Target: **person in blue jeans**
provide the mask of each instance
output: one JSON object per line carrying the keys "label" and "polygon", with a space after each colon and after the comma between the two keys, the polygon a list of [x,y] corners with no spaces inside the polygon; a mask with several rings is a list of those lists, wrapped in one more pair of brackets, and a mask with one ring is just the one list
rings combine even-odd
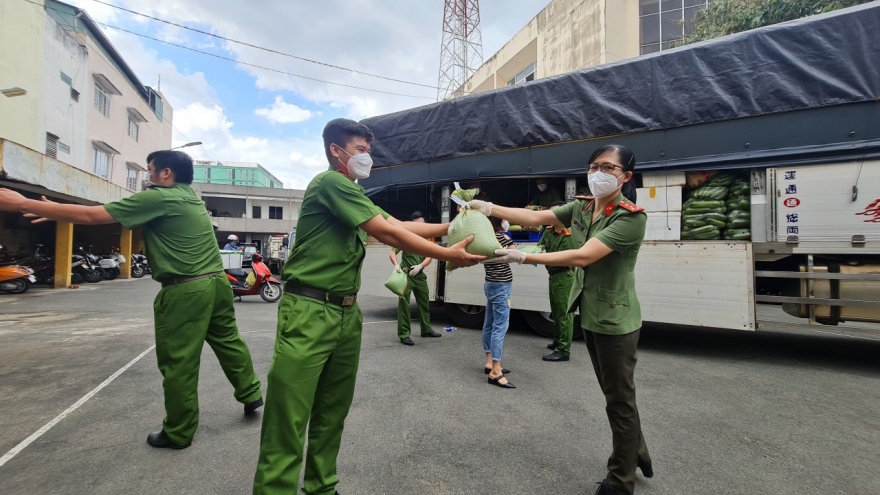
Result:
{"label": "person in blue jeans", "polygon": [[[510,372],[501,366],[503,346],[509,323],[510,303],[513,276],[509,263],[484,263],[485,277],[484,290],[487,300],[482,336],[483,349],[486,356],[484,372],[489,375],[487,383],[504,388],[517,388],[503,375]],[[490,217],[496,237],[504,249],[516,249],[512,241],[503,233],[510,226],[506,222],[496,217]]]}

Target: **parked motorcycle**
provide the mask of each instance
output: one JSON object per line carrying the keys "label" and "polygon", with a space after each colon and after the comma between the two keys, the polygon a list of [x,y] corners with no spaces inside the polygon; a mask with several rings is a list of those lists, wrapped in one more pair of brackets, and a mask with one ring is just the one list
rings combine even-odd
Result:
{"label": "parked motorcycle", "polygon": [[20,294],[26,292],[36,280],[31,269],[23,266],[9,264],[0,266],[0,291],[7,292],[14,294]]}
{"label": "parked motorcycle", "polygon": [[151,273],[148,261],[145,255],[141,254],[132,254],[131,276],[135,278],[140,278],[149,273]]}
{"label": "parked motorcycle", "polygon": [[279,300],[283,294],[281,283],[273,277],[267,265],[263,264],[263,258],[259,253],[255,253],[252,258],[252,273],[242,269],[228,269],[224,270],[232,288],[234,295],[240,298],[243,296],[260,295],[263,300],[267,302],[275,302]]}
{"label": "parked motorcycle", "polygon": [[77,253],[74,256],[75,261],[82,261],[73,273],[79,272],[85,282],[90,283],[96,283],[106,279],[106,271],[99,265],[100,258],[88,252],[80,245],[77,249]]}
{"label": "parked motorcycle", "polygon": [[[119,277],[121,273],[120,266],[126,262],[126,258],[119,252],[119,248],[115,246],[111,248],[111,253],[106,255],[99,255],[98,261],[99,265],[104,271],[106,280],[113,280]],[[90,247],[90,254],[91,252],[91,245]]]}

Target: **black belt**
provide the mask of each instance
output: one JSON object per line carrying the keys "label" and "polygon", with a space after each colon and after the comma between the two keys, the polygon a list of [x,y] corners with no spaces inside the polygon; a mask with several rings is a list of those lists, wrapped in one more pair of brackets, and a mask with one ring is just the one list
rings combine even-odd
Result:
{"label": "black belt", "polygon": [[289,282],[284,285],[284,291],[290,293],[307,297],[322,301],[330,302],[330,303],[342,306],[351,306],[355,304],[357,299],[357,295],[343,296],[322,291],[298,285]]}
{"label": "black belt", "polygon": [[219,274],[223,272],[213,272],[211,273],[193,276],[179,277],[164,281],[160,282],[162,287],[166,287],[172,285],[176,285],[193,281],[208,278]]}
{"label": "black belt", "polygon": [[552,270],[548,270],[549,275],[553,275],[572,271],[571,267],[568,267],[564,268],[556,269]]}

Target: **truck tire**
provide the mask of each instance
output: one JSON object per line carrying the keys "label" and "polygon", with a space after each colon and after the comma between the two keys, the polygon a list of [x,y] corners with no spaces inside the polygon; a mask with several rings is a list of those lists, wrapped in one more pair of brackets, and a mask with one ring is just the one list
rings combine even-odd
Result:
{"label": "truck tire", "polygon": [[447,303],[445,306],[450,317],[455,323],[459,327],[467,328],[482,329],[485,316],[485,306],[480,306],[463,304]]}
{"label": "truck tire", "polygon": [[[550,316],[550,312],[526,311],[522,311],[523,316],[527,323],[535,332],[544,337],[553,339],[555,336],[555,326]],[[583,336],[583,331],[580,325],[579,314],[574,317],[573,340],[580,340]]]}

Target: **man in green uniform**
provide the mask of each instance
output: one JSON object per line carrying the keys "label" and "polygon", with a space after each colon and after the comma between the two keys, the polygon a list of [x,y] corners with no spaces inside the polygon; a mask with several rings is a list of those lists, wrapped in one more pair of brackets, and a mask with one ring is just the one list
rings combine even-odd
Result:
{"label": "man in green uniform", "polygon": [[[408,278],[408,284],[405,292],[398,302],[398,336],[402,344],[410,346],[415,345],[410,336],[411,332],[410,303],[410,295],[414,293],[419,314],[421,335],[423,337],[440,338],[441,334],[433,331],[430,321],[429,292],[427,282],[427,277],[423,270],[433,262],[432,258],[403,252],[400,264],[397,260],[397,254],[403,251],[397,248],[393,248],[390,254],[390,260],[397,270],[406,271]],[[415,211],[411,217],[412,222],[424,223],[425,219],[421,211]]]}
{"label": "man in green uniform", "polygon": [[31,200],[8,190],[0,190],[0,210],[24,212],[27,216],[87,225],[120,223],[127,228],[141,227],[154,279],[162,283],[162,287],[154,302],[154,318],[157,361],[163,380],[166,415],[162,429],[149,435],[147,441],[152,447],[180,449],[190,446],[198,425],[198,382],[202,345],[207,341],[217,356],[223,371],[233,386],[235,399],[244,404],[244,412],[248,415],[263,404],[259,381],[254,372],[250,354],[236,327],[232,292],[225,276],[210,218],[206,214],[205,206],[190,187],[193,177],[193,164],[190,156],[178,151],[157,151],[147,156],[151,188],[120,201],[101,206],[86,206]]}
{"label": "man in green uniform", "polygon": [[[269,373],[259,458],[252,493],[262,495],[291,495],[297,493],[301,467],[305,460],[303,492],[313,495],[334,495],[338,481],[336,464],[344,423],[352,402],[359,361],[363,317],[356,302],[368,234],[382,242],[407,252],[447,261],[459,266],[471,266],[486,258],[467,254],[464,248],[471,238],[446,249],[424,239],[445,235],[449,225],[398,221],[373,204],[355,180],[368,177],[372,163],[370,154],[373,135],[365,125],[346,119],[336,119],[328,123],[323,131],[324,146],[330,169],[316,176],[306,189],[297,227],[297,238],[282,272],[285,294],[279,302],[275,350]],[[308,443],[307,455],[302,456],[306,439]]]}
{"label": "man in green uniform", "polygon": [[549,184],[546,179],[536,179],[536,185],[539,191],[535,196],[526,206],[527,208],[540,209],[549,209],[553,204],[562,202],[562,197],[558,190]]}
{"label": "man in green uniform", "polygon": [[[574,279],[573,269],[570,267],[546,265],[549,276],[549,294],[551,309],[551,318],[553,319],[556,332],[553,342],[546,347],[554,352],[543,357],[543,361],[558,362],[569,360],[573,335],[573,324],[574,314],[568,312],[568,299]],[[574,248],[570,230],[559,225],[547,225],[538,244],[547,252],[555,252],[568,250]],[[566,203],[559,201],[550,208],[555,209]]]}

